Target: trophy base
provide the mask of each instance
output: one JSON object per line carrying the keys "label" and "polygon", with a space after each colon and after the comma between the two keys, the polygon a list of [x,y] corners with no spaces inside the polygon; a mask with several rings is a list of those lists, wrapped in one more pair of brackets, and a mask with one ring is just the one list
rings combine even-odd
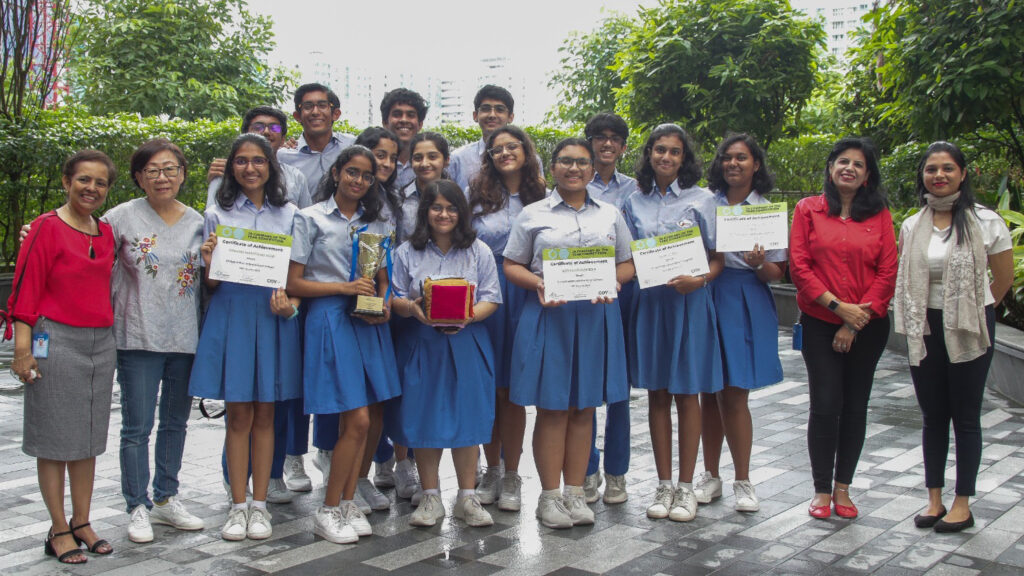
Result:
{"label": "trophy base", "polygon": [[384,299],[380,297],[375,297],[359,295],[356,299],[354,308],[350,314],[355,315],[377,317],[381,317],[385,316],[385,310]]}

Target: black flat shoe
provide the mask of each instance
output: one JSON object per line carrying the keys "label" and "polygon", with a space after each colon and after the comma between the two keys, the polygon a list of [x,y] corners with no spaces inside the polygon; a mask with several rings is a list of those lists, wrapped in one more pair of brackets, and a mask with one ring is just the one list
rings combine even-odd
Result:
{"label": "black flat shoe", "polygon": [[83,564],[88,560],[80,548],[74,548],[64,552],[58,557],[52,542],[52,539],[68,535],[73,535],[71,530],[54,534],[50,532],[44,542],[44,555],[57,557],[57,559],[60,563],[71,564]]}
{"label": "black flat shoe", "polygon": [[934,525],[934,531],[938,533],[950,533],[959,532],[967,528],[973,527],[975,523],[971,512],[966,520],[958,522],[948,522],[942,519],[938,520]]}
{"label": "black flat shoe", "polygon": [[947,514],[947,510],[944,506],[938,515],[917,515],[914,519],[915,526],[918,528],[931,528],[942,518]]}
{"label": "black flat shoe", "polygon": [[[91,545],[87,545],[87,549],[91,553],[99,555],[108,555],[113,553],[113,548],[107,540],[99,538]],[[77,544],[81,546],[85,541],[75,533],[79,530],[90,526],[90,522],[88,522],[78,526],[70,525],[70,532]]]}

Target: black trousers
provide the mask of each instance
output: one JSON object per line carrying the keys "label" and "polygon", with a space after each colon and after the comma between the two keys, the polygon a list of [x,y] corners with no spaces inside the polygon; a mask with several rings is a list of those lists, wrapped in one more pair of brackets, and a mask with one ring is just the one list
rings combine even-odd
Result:
{"label": "black trousers", "polygon": [[815,493],[832,493],[832,480],[844,484],[851,483],[865,438],[867,408],[876,367],[888,339],[890,321],[888,317],[872,319],[857,336],[847,353],[835,352],[832,347],[833,338],[841,325],[826,322],[802,313],[803,337],[802,353],[808,373],[810,408],[808,431],[808,447]]}
{"label": "black trousers", "polygon": [[[985,354],[969,362],[951,363],[948,356],[942,326],[942,310],[927,309],[927,318],[931,333],[924,338],[927,354],[919,366],[910,368],[918,402],[922,412],[923,425],[922,434],[926,488],[943,488],[949,441],[950,421],[955,431],[956,451],[956,480],[955,493],[959,496],[973,496],[981,458],[982,440],[980,417],[986,379],[994,352],[994,346],[990,345]],[[992,305],[985,308],[987,329],[990,337],[994,342],[994,311]]]}

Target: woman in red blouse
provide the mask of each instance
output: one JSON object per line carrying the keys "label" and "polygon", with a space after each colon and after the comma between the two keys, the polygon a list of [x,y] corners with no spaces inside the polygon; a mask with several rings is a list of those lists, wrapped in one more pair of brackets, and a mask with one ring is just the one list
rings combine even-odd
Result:
{"label": "woman in red blouse", "polygon": [[[68,200],[62,207],[36,218],[21,248],[16,266],[14,289],[8,303],[8,326],[3,338],[10,339],[12,323],[16,348],[11,369],[24,384],[23,452],[36,457],[40,490],[52,523],[43,551],[64,563],[80,564],[87,560],[79,547],[83,541],[92,554],[111,554],[113,548],[90,528],[89,519],[96,456],[106,449],[115,358],[110,285],[115,246],[110,226],[92,216],[103,204],[116,173],[113,162],[102,152],[87,150],[75,154],[64,164],[62,181]],[[65,470],[69,479],[72,507],[71,521],[65,517],[64,496]]]}
{"label": "woman in red blouse", "polygon": [[859,513],[848,492],[865,438],[866,414],[875,368],[889,336],[888,306],[894,292],[897,267],[897,252],[892,220],[881,185],[877,152],[869,140],[848,137],[836,143],[826,162],[824,192],[820,196],[804,198],[796,205],[790,240],[790,268],[800,310],[803,333],[802,353],[808,373],[810,404],[808,443],[815,492],[808,513],[815,518],[829,518],[833,506],[837,516],[853,519]]}

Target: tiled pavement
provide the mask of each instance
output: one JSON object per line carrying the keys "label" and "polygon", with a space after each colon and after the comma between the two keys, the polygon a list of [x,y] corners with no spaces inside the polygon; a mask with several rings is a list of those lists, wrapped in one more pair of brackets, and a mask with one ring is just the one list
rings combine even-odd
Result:
{"label": "tiled pavement", "polygon": [[[646,519],[645,510],[655,490],[655,472],[646,421],[646,396],[636,393],[631,400],[633,435],[628,503],[612,506],[596,503],[597,524],[559,532],[541,527],[532,514],[539,486],[529,453],[524,458],[524,510],[518,514],[493,511],[495,526],[471,530],[450,517],[433,529],[409,528],[407,521],[412,509],[406,500],[369,517],[375,534],[354,545],[336,545],[312,536],[312,515],[322,497],[322,488],[299,497],[290,505],[272,506],[275,533],[269,541],[228,543],[218,537],[228,507],[219,476],[219,450],[223,437],[222,422],[202,420],[194,411],[181,478],[182,497],[192,511],[207,520],[207,530],[189,534],[158,525],[154,544],[134,545],[125,537],[128,519],[119,490],[118,448],[119,409],[115,401],[108,451],[98,459],[92,518],[95,529],[117,549],[111,557],[94,557],[81,567],[66,569],[42,554],[41,542],[50,523],[36,488],[35,463],[20,451],[21,399],[18,393],[0,394],[0,572],[4,574],[276,574],[559,574],[734,574],[1021,575],[1024,570],[1024,410],[992,395],[986,396],[983,417],[985,444],[977,497],[972,506],[978,525],[960,534],[941,535],[915,528],[911,519],[925,503],[918,412],[904,357],[886,352],[878,367],[870,409],[868,436],[852,492],[862,514],[857,520],[812,520],[805,511],[812,492],[805,441],[808,401],[805,372],[799,353],[789,351],[789,336],[781,333],[786,382],[750,395],[755,427],[753,478],[763,505],[760,513],[742,514],[732,510],[731,465],[723,467],[726,497],[698,510],[698,519],[687,524]],[[446,454],[441,478],[449,513],[455,496],[454,474]],[[318,487],[320,478],[307,455],[307,468]],[[952,479],[952,459],[946,477]]]}

